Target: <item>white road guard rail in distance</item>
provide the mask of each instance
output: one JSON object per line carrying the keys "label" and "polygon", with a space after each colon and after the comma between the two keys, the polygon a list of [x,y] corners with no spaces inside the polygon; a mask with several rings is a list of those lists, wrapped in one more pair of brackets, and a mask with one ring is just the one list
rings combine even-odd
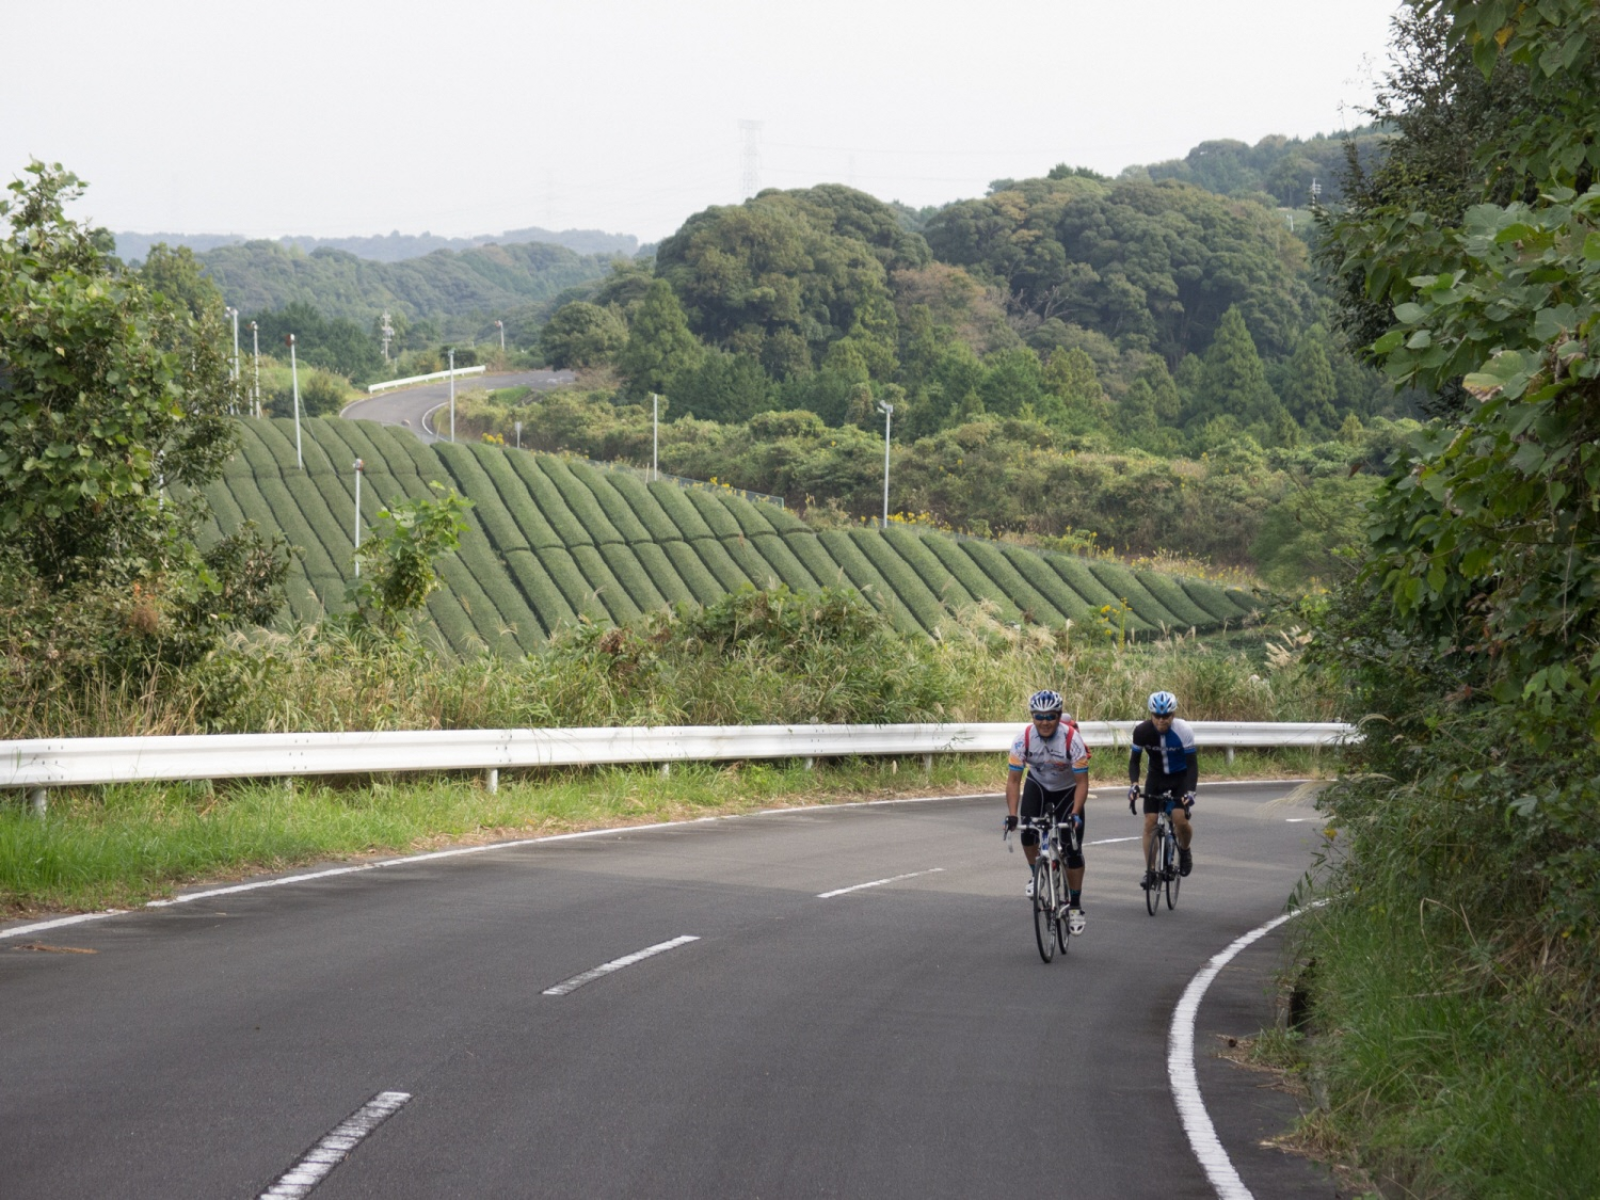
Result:
{"label": "white road guard rail in distance", "polygon": [[393,388],[403,387],[435,380],[486,373],[486,365],[457,368],[453,371],[445,370],[422,375],[375,383],[368,387],[369,395]]}
{"label": "white road guard rail in distance", "polygon": [[[929,766],[934,754],[1005,752],[1023,724],[786,725],[238,734],[0,741],[0,788],[32,789],[35,809],[43,808],[42,788],[147,781],[431,771],[486,771],[493,788],[499,769],[606,764],[669,764],[674,762],[867,756],[923,756]],[[1201,750],[1265,747],[1333,746],[1360,736],[1353,726],[1340,723],[1241,723],[1192,721]],[[1135,722],[1084,722],[1079,729],[1090,747],[1126,746]]]}

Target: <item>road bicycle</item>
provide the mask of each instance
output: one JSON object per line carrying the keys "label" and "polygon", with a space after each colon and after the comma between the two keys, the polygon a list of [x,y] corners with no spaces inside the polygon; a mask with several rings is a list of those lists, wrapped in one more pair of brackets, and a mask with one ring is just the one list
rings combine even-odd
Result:
{"label": "road bicycle", "polygon": [[1036,940],[1042,961],[1051,962],[1058,947],[1064,955],[1069,947],[1071,915],[1064,850],[1078,850],[1076,826],[1052,814],[1038,818],[1023,818],[1018,827],[1035,829],[1039,835],[1039,852],[1033,867],[1032,902]]}
{"label": "road bicycle", "polygon": [[[1147,853],[1146,872],[1142,881],[1148,914],[1154,916],[1159,911],[1163,891],[1168,911],[1175,908],[1181,883],[1180,856],[1171,814],[1173,809],[1184,802],[1169,791],[1153,797],[1162,802]],[[1138,796],[1146,795],[1143,789],[1139,789]]]}

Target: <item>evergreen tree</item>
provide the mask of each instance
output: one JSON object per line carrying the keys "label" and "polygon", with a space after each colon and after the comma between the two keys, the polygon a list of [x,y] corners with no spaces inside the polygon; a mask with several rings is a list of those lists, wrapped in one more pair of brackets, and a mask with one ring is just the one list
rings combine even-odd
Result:
{"label": "evergreen tree", "polygon": [[664,392],[675,375],[694,370],[705,356],[704,347],[689,329],[686,315],[670,285],[663,278],[652,281],[632,312],[627,341],[617,357],[616,364],[635,393]]}
{"label": "evergreen tree", "polygon": [[1192,423],[1203,423],[1223,414],[1234,416],[1241,425],[1255,433],[1259,441],[1278,441],[1287,413],[1267,382],[1265,369],[1238,306],[1232,306],[1222,317],[1215,337],[1204,358],[1204,368]]}
{"label": "evergreen tree", "polygon": [[1334,375],[1321,341],[1309,332],[1300,338],[1290,361],[1285,397],[1291,413],[1301,426],[1316,440],[1325,440],[1341,423],[1335,408],[1337,395]]}

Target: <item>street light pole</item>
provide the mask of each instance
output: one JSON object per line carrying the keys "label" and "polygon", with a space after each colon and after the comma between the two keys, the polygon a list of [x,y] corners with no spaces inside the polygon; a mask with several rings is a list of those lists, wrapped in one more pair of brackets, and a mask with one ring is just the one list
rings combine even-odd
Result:
{"label": "street light pole", "polygon": [[253,364],[254,370],[253,399],[254,417],[261,418],[261,409],[259,389],[259,334],[258,323],[253,320],[250,324],[253,342]]}
{"label": "street light pole", "polygon": [[448,353],[449,365],[449,379],[450,389],[449,393],[450,411],[450,442],[455,443],[455,399],[454,350],[450,349]]}
{"label": "street light pole", "polygon": [[882,528],[886,530],[888,526],[889,508],[890,437],[892,416],[894,409],[892,405],[880,400],[877,407],[885,414],[885,460]]}
{"label": "street light pole", "polygon": [[303,462],[300,415],[300,399],[298,386],[297,363],[295,345],[295,336],[291,333],[285,337],[291,353],[291,372],[295,427],[297,462],[297,467],[303,470]]}
{"label": "street light pole", "polygon": [[514,424],[516,439],[516,448],[520,450],[520,437],[523,426],[522,421],[516,421]]}
{"label": "street light pole", "polygon": [[659,397],[652,392],[652,479],[659,481],[658,445]]}
{"label": "street light pole", "polygon": [[359,458],[352,463],[355,476],[354,547],[356,553],[353,560],[355,577],[359,580],[360,572],[360,565],[359,552],[360,547],[361,517],[360,501],[361,491],[361,481],[364,468],[364,461]]}

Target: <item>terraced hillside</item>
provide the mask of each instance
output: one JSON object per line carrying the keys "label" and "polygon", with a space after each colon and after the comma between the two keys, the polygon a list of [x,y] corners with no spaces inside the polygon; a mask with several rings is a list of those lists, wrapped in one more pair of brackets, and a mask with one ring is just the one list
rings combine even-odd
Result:
{"label": "terraced hillside", "polygon": [[352,570],[355,458],[365,462],[361,501],[363,530],[373,530],[382,507],[428,493],[430,481],[453,487],[474,501],[459,552],[440,563],[447,587],[430,598],[429,613],[438,634],[458,652],[483,646],[514,654],[529,649],[581,614],[599,622],[619,622],[678,601],[706,603],[744,584],[852,585],[882,603],[904,631],[931,631],[949,609],[992,600],[1005,620],[1096,626],[1102,605],[1130,605],[1129,630],[1212,629],[1242,620],[1254,605],[1253,597],[1205,582],[1128,569],[1117,564],[908,529],[814,531],[782,508],[719,491],[694,489],[554,457],[480,445],[424,444],[408,432],[366,421],[313,420],[302,423],[304,470],[297,468],[292,420],[243,421],[243,447],[208,493],[217,526],[229,530],[249,518],[303,549],[290,575],[288,623],[312,623],[340,605]]}

